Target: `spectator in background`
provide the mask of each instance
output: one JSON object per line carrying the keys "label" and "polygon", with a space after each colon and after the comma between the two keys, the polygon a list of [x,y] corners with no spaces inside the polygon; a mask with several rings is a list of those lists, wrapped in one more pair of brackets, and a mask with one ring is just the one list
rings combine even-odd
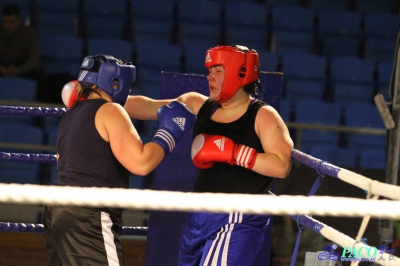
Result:
{"label": "spectator in background", "polygon": [[2,13],[0,35],[0,76],[17,76],[38,79],[38,76],[40,68],[40,64],[39,41],[35,30],[31,27],[25,26],[22,22],[21,12],[19,7],[15,5],[9,4],[3,8]]}
{"label": "spectator in background", "polygon": [[[291,262],[292,257],[299,229],[297,223],[289,216],[286,215],[281,217],[274,217],[274,223],[272,235],[272,266],[289,266]],[[302,231],[301,238],[299,246],[295,266],[303,266],[305,261],[305,256],[306,252],[315,252],[324,250],[324,237],[308,228],[304,227]]]}

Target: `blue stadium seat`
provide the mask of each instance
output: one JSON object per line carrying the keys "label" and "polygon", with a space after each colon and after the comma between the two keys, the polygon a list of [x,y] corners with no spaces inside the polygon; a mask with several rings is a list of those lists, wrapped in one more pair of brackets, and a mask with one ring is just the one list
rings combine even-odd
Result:
{"label": "blue stadium seat", "polygon": [[[32,144],[43,144],[43,132],[41,128],[34,126],[21,123],[11,122],[1,122],[0,142],[10,142]],[[38,164],[30,162],[14,162],[0,161],[0,182],[5,183],[26,183],[33,184],[37,183],[37,178]],[[32,153],[40,153],[40,150],[30,150],[25,148],[19,149],[13,149],[9,148],[2,151],[5,152]]]}
{"label": "blue stadium seat", "polygon": [[199,74],[207,75],[208,71],[204,64],[206,53],[206,52],[210,47],[211,46],[201,45],[189,45],[184,49],[185,63],[185,67],[186,73]]}
{"label": "blue stadium seat", "polygon": [[386,160],[386,151],[383,149],[367,149],[363,151],[362,152],[360,158],[360,167],[364,169],[382,170],[386,170],[387,163]]}
{"label": "blue stadium seat", "polygon": [[221,33],[221,10],[222,6],[221,2],[206,0],[187,0],[178,2],[178,11],[177,22],[179,30],[179,43],[184,46],[194,44],[202,44],[214,46],[218,43],[219,34]]}
{"label": "blue stadium seat", "polygon": [[289,52],[293,52],[312,53],[314,50],[314,36],[312,33],[296,32],[295,31],[291,32],[278,30],[275,30],[272,37],[271,43],[271,47],[270,49],[276,53],[281,54]]}
{"label": "blue stadium seat", "polygon": [[131,42],[122,39],[110,38],[93,38],[88,40],[88,51],[89,55],[104,54],[114,55],[112,56],[118,57],[127,61],[132,61],[133,47]]}
{"label": "blue stadium seat", "polygon": [[324,100],[325,90],[325,84],[319,81],[305,80],[294,80],[285,82],[284,89],[284,95],[285,99],[292,101],[305,100],[309,99],[320,100]]}
{"label": "blue stadium seat", "polygon": [[271,30],[273,31],[278,29],[285,31],[294,32],[292,31],[303,32],[314,33],[314,25],[315,13],[311,9],[299,6],[300,5],[285,5],[283,6],[273,6],[271,9],[272,21]]}
{"label": "blue stadium seat", "polygon": [[38,11],[37,20],[37,29],[40,36],[44,34],[67,34],[73,36],[77,33],[76,16],[68,14],[59,14],[51,12],[43,11]]}
{"label": "blue stadium seat", "polygon": [[390,84],[392,73],[394,65],[394,61],[393,59],[389,59],[387,60],[383,60],[378,62],[378,85],[381,90],[383,89],[387,89],[389,84]]}
{"label": "blue stadium seat", "polygon": [[393,7],[392,4],[395,3],[391,0],[378,0],[380,1],[372,0],[356,0],[356,8],[357,12],[363,13],[372,12],[378,12],[387,13],[387,14],[391,12]]}
{"label": "blue stadium seat", "polygon": [[[353,104],[346,107],[344,116],[345,118],[345,125],[349,126],[358,127],[368,127],[381,129],[385,128],[381,117],[375,105],[369,104]],[[365,149],[385,149],[385,136],[380,136],[364,134],[351,133],[347,133],[347,145],[349,149],[354,149],[359,153]]]}
{"label": "blue stadium seat", "polygon": [[179,41],[180,45],[184,46],[193,45],[205,45],[209,47],[217,46],[220,32],[220,25],[210,25],[201,23],[201,24],[197,23],[181,22],[179,25]]}
{"label": "blue stadium seat", "polygon": [[396,39],[383,39],[379,37],[367,37],[366,48],[366,56],[371,60],[375,60],[375,61],[392,59],[395,57],[396,45]]}
{"label": "blue stadium seat", "polygon": [[[232,2],[227,2],[225,5],[225,19],[227,43],[241,44],[253,48],[254,46],[267,48],[267,7],[264,5],[256,3]],[[242,38],[240,34],[246,35],[247,39]],[[253,15],[257,13],[257,16]]]}
{"label": "blue stadium seat", "polygon": [[274,72],[278,70],[278,66],[280,61],[278,54],[268,51],[264,49],[256,49],[257,53],[258,52],[260,60],[260,69],[261,71],[265,71]]}
{"label": "blue stadium seat", "polygon": [[44,130],[46,137],[46,144],[52,146],[56,146],[57,142],[57,140],[58,126],[49,126]]}
{"label": "blue stadium seat", "polygon": [[272,34],[271,46],[271,50],[277,53],[294,52],[313,52],[314,48],[315,29],[314,25],[315,13],[310,9],[298,6],[299,5],[280,5],[271,7],[271,25],[269,25],[269,30]]}
{"label": "blue stadium seat", "polygon": [[327,68],[327,62],[325,58],[321,56],[307,53],[289,52],[291,53],[284,53],[282,56],[282,62],[283,70],[286,79],[298,79],[302,80],[307,79],[314,80],[325,81]]}
{"label": "blue stadium seat", "polygon": [[327,35],[320,39],[320,51],[319,53],[323,55],[329,59],[338,56],[345,56],[358,57],[360,53],[360,44],[362,40],[360,37],[346,36],[331,35]]}
{"label": "blue stadium seat", "polygon": [[133,23],[133,40],[135,44],[147,41],[151,41],[170,42],[173,36],[174,14],[175,3],[174,0],[149,0],[145,1],[133,0],[131,4],[130,16]]}
{"label": "blue stadium seat", "polygon": [[327,9],[322,9],[317,12],[318,25],[320,34],[325,35],[361,36],[361,26],[362,18],[360,13],[350,11],[343,9],[329,8],[325,8]]}
{"label": "blue stadium seat", "polygon": [[160,87],[161,81],[161,72],[173,72],[182,73],[182,68],[181,61],[183,52],[181,47],[169,43],[151,42],[141,42],[136,45],[134,50],[138,59],[136,61],[138,73],[138,82],[141,87]]}
{"label": "blue stadium seat", "polygon": [[310,5],[310,9],[311,8],[315,10],[330,9],[346,9],[348,1],[346,0],[334,0],[336,1],[328,0],[312,0]]}
{"label": "blue stadium seat", "polygon": [[37,81],[31,79],[19,77],[0,77],[0,99],[5,100],[16,101],[20,101],[35,102],[37,93]]}
{"label": "blue stadium seat", "polygon": [[117,16],[115,17],[93,16],[87,16],[85,20],[86,22],[86,34],[87,38],[124,38],[124,25],[125,21],[124,17]]}
{"label": "blue stadium seat", "polygon": [[301,100],[295,103],[295,122],[308,123],[318,124],[333,125],[339,125],[340,119],[340,113],[341,115],[340,109],[338,105],[334,103],[310,99],[312,100]]}
{"label": "blue stadium seat", "polygon": [[173,25],[173,21],[171,20],[164,21],[160,20],[154,20],[139,18],[134,18],[133,21],[133,43],[138,43],[146,41],[151,41],[170,42],[172,36],[171,35]]}
{"label": "blue stadium seat", "polygon": [[355,84],[335,84],[333,88],[333,98],[335,102],[339,104],[343,107],[356,103],[371,103],[373,98],[374,86],[373,84],[369,85]]}
{"label": "blue stadium seat", "polygon": [[330,60],[330,75],[331,85],[333,89],[333,100],[338,103],[344,106],[350,103],[355,103],[359,102],[364,103],[368,103],[372,102],[372,97],[374,90],[374,74],[375,68],[373,60],[368,60],[352,57],[347,57],[335,57]]}
{"label": "blue stadium seat", "polygon": [[[295,118],[295,122],[316,124],[333,125],[339,125],[340,119],[340,110],[339,106],[333,103],[316,100],[300,100],[295,103],[294,110]],[[334,132],[319,130],[302,130],[301,150],[307,152],[308,152],[310,148],[321,145],[325,145],[335,147],[337,146],[338,135]]]}
{"label": "blue stadium seat", "polygon": [[70,76],[75,77],[79,71],[80,66],[82,61],[84,44],[83,46],[83,40],[70,34],[49,34],[41,34],[40,39],[41,44],[40,46],[42,66],[43,71],[47,74],[68,73]]}
{"label": "blue stadium seat", "polygon": [[237,44],[249,47],[251,49],[255,48],[256,49],[266,49],[267,39],[267,32],[265,28],[242,27],[235,25],[227,25],[226,30],[226,35],[227,43],[232,44]]}
{"label": "blue stadium seat", "polygon": [[376,106],[372,104],[364,104],[355,104],[347,106],[345,110],[345,121],[346,125],[354,126],[384,128],[384,124]]}
{"label": "blue stadium seat", "polygon": [[64,13],[70,14],[74,14],[77,18],[77,15],[79,7],[79,1],[75,0],[70,1],[58,0],[46,1],[48,0],[35,0],[36,4],[35,7],[37,11],[46,11],[61,14],[66,14]]}
{"label": "blue stadium seat", "polygon": [[320,146],[312,147],[309,152],[310,155],[342,168],[351,168],[353,169],[358,167],[357,158],[357,154],[354,150],[341,148],[337,147],[327,146],[322,145]]}
{"label": "blue stadium seat", "polygon": [[[0,99],[7,101],[18,101],[35,102],[37,95],[37,81],[31,79],[19,77],[0,77]],[[28,124],[32,124],[34,121],[34,117],[30,116],[20,115],[0,115],[0,121],[17,122]],[[12,103],[8,105],[13,105]]]}
{"label": "blue stadium seat", "polygon": [[283,5],[281,6],[296,5],[300,5],[301,1],[299,0],[265,0],[264,2],[269,6],[276,6]]}
{"label": "blue stadium seat", "polygon": [[389,39],[396,40],[398,31],[399,23],[399,19],[397,15],[379,12],[369,12],[364,15],[365,30],[365,34],[369,37],[377,37]]}
{"label": "blue stadium seat", "polygon": [[359,46],[361,43],[361,38],[362,34],[361,27],[362,18],[360,13],[350,11],[343,9],[326,8],[318,11],[317,15],[318,21],[318,29],[319,35],[318,40],[321,53],[329,58],[335,56],[342,55],[358,57],[360,51]]}
{"label": "blue stadium seat", "polygon": [[393,59],[395,54],[396,43],[399,26],[399,20],[398,16],[393,14],[374,11],[365,14],[365,18],[364,19],[365,23],[366,47],[366,56],[373,60],[380,60]]}
{"label": "blue stadium seat", "polygon": [[282,65],[284,76],[284,97],[293,101],[301,99],[306,99],[308,98],[318,100],[323,100],[324,96],[326,83],[327,65],[326,59],[322,56],[306,53],[299,53],[291,52],[282,54]]}
{"label": "blue stadium seat", "polygon": [[[28,144],[43,144],[44,137],[43,134],[43,130],[39,127],[32,125],[28,125],[23,123],[11,122],[1,122],[0,141],[5,142],[27,143]],[[7,152],[15,152],[18,150],[13,149],[11,150],[4,150]],[[27,149],[23,149],[21,152],[27,152]],[[40,150],[36,150],[37,153]]]}
{"label": "blue stadium seat", "polygon": [[369,83],[373,82],[374,62],[371,60],[367,60],[359,58],[342,56],[340,57],[336,57],[331,59],[330,65],[331,69],[330,73],[331,79],[335,82],[342,82],[365,83],[369,84]]}
{"label": "blue stadium seat", "polygon": [[36,25],[39,35],[44,34],[64,34],[73,35],[77,36],[79,29],[78,3],[79,2],[75,0],[71,1],[57,0],[52,1],[42,0],[37,0],[35,5],[36,11]]}
{"label": "blue stadium seat", "polygon": [[58,129],[59,124],[61,117],[55,117],[47,116],[42,118],[41,123],[41,128],[43,129],[44,135],[44,144],[51,146],[56,146],[56,141]]}
{"label": "blue stadium seat", "polygon": [[168,21],[173,19],[174,15],[175,0],[148,0],[144,1],[138,0],[132,0],[130,14],[131,12],[132,19],[138,18],[152,20],[164,21]]}
{"label": "blue stadium seat", "polygon": [[101,37],[110,38],[123,38],[126,24],[128,17],[128,11],[126,7],[126,1],[119,1],[97,0],[84,0],[83,3],[84,18],[86,23],[86,34],[87,38],[97,38]]}

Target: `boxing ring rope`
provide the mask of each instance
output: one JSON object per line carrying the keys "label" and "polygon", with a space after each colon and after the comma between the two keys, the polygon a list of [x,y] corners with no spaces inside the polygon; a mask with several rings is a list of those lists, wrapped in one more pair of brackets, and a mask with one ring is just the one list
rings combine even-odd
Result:
{"label": "boxing ring rope", "polygon": [[[348,246],[366,250],[369,246],[351,238],[336,230],[314,219],[307,215],[358,217],[368,217],[400,219],[400,188],[396,186],[379,182],[313,157],[295,149],[292,153],[292,158],[317,170],[322,174],[334,177],[365,190],[370,194],[383,196],[393,200],[384,199],[380,200],[376,198],[362,199],[343,197],[313,196],[295,196],[283,195],[279,196],[212,193],[195,193],[171,191],[158,191],[134,189],[71,187],[19,184],[0,184],[0,203],[29,204],[44,204],[117,207],[131,209],[138,209],[172,211],[186,211],[223,212],[238,211],[251,214],[269,214],[276,215],[280,214],[297,215],[299,224],[306,226],[342,247]],[[19,107],[0,106],[0,114],[51,116],[62,116],[66,110],[61,108]],[[0,152],[0,160],[48,163],[56,163],[56,155],[46,154],[28,154]],[[0,231],[30,231],[41,232],[44,225],[8,223],[0,223]],[[392,260],[400,261],[400,259],[388,253],[382,253],[384,261],[375,261],[381,265],[391,265]],[[127,234],[141,232],[145,235],[147,228],[125,227]]]}
{"label": "boxing ring rope", "polygon": [[64,115],[67,110],[66,108],[60,108],[42,107],[38,107],[16,106],[0,106],[0,114],[15,115],[20,115],[39,116],[43,116],[60,117]]}
{"label": "boxing ring rope", "polygon": [[400,219],[400,201],[364,199],[341,197],[315,196],[291,196],[287,195],[275,197],[267,195],[227,194],[219,193],[201,193],[169,191],[160,191],[132,189],[82,187],[72,187],[20,184],[0,184],[0,202],[18,204],[37,204],[91,206],[115,207],[131,209],[141,209],[171,211],[227,212],[236,211],[252,214],[305,214],[325,216],[359,217],[367,215],[374,217]]}
{"label": "boxing ring rope", "polygon": [[329,163],[306,154],[298,150],[294,149],[292,153],[292,158],[298,161],[319,171],[323,174],[331,176],[353,185],[367,191],[372,194],[386,197],[392,199],[396,200],[400,200],[400,187],[370,179],[361,175],[348,170],[343,168],[338,167]]}
{"label": "boxing ring rope", "polygon": [[[17,232],[38,233],[42,233],[44,232],[44,228],[43,224],[24,223],[20,223],[0,222],[0,231],[13,232]],[[146,236],[147,234],[148,229],[149,228],[145,227],[123,226],[120,235],[127,235]]]}

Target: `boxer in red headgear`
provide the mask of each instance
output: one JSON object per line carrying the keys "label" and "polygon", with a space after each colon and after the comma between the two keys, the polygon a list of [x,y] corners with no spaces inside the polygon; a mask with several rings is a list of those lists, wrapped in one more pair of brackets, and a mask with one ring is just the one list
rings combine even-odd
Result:
{"label": "boxer in red headgear", "polygon": [[[232,46],[218,46],[207,50],[205,58],[205,65],[208,69],[209,97],[193,92],[186,93],[177,98],[197,114],[197,119],[193,130],[192,161],[200,171],[194,187],[194,192],[207,192],[261,194],[266,194],[275,178],[286,178],[291,168],[291,153],[293,146],[287,127],[275,109],[258,99],[257,89],[261,89],[259,81],[259,57],[256,51],[243,46],[236,45]],[[223,265],[236,266],[251,265],[258,253],[264,238],[266,225],[269,221],[269,216],[253,215],[235,212],[230,214],[196,213],[190,214],[181,244],[179,259],[179,265]],[[136,118],[137,110],[144,110],[155,102],[147,101],[142,106],[138,96],[130,96],[125,107],[130,116]]]}
{"label": "boxer in red headgear", "polygon": [[235,46],[219,46],[209,49],[206,55],[205,66],[209,68],[220,65],[225,68],[225,79],[219,97],[218,102],[223,103],[230,99],[242,86],[257,82],[259,87],[259,67],[260,65],[258,53],[254,50],[250,50],[246,47],[237,45]]}

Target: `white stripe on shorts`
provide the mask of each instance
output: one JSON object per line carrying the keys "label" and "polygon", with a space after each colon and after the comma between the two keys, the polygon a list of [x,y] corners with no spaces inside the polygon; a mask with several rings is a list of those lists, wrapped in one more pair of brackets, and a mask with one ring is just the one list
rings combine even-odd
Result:
{"label": "white stripe on shorts", "polygon": [[[231,235],[234,229],[235,224],[242,223],[243,217],[243,212],[230,212],[229,217],[228,224],[221,228],[213,242],[209,250],[206,258],[203,265],[208,266],[212,256],[211,266],[215,266],[217,265],[220,254],[221,247],[223,243],[221,261],[221,266],[226,266],[227,262],[229,247]],[[213,255],[214,248],[215,251]]]}
{"label": "white stripe on shorts", "polygon": [[106,253],[107,255],[108,265],[113,266],[118,266],[120,265],[117,252],[117,249],[114,242],[114,235],[111,230],[113,223],[108,213],[104,212],[101,212],[101,218],[102,234],[103,236]]}

